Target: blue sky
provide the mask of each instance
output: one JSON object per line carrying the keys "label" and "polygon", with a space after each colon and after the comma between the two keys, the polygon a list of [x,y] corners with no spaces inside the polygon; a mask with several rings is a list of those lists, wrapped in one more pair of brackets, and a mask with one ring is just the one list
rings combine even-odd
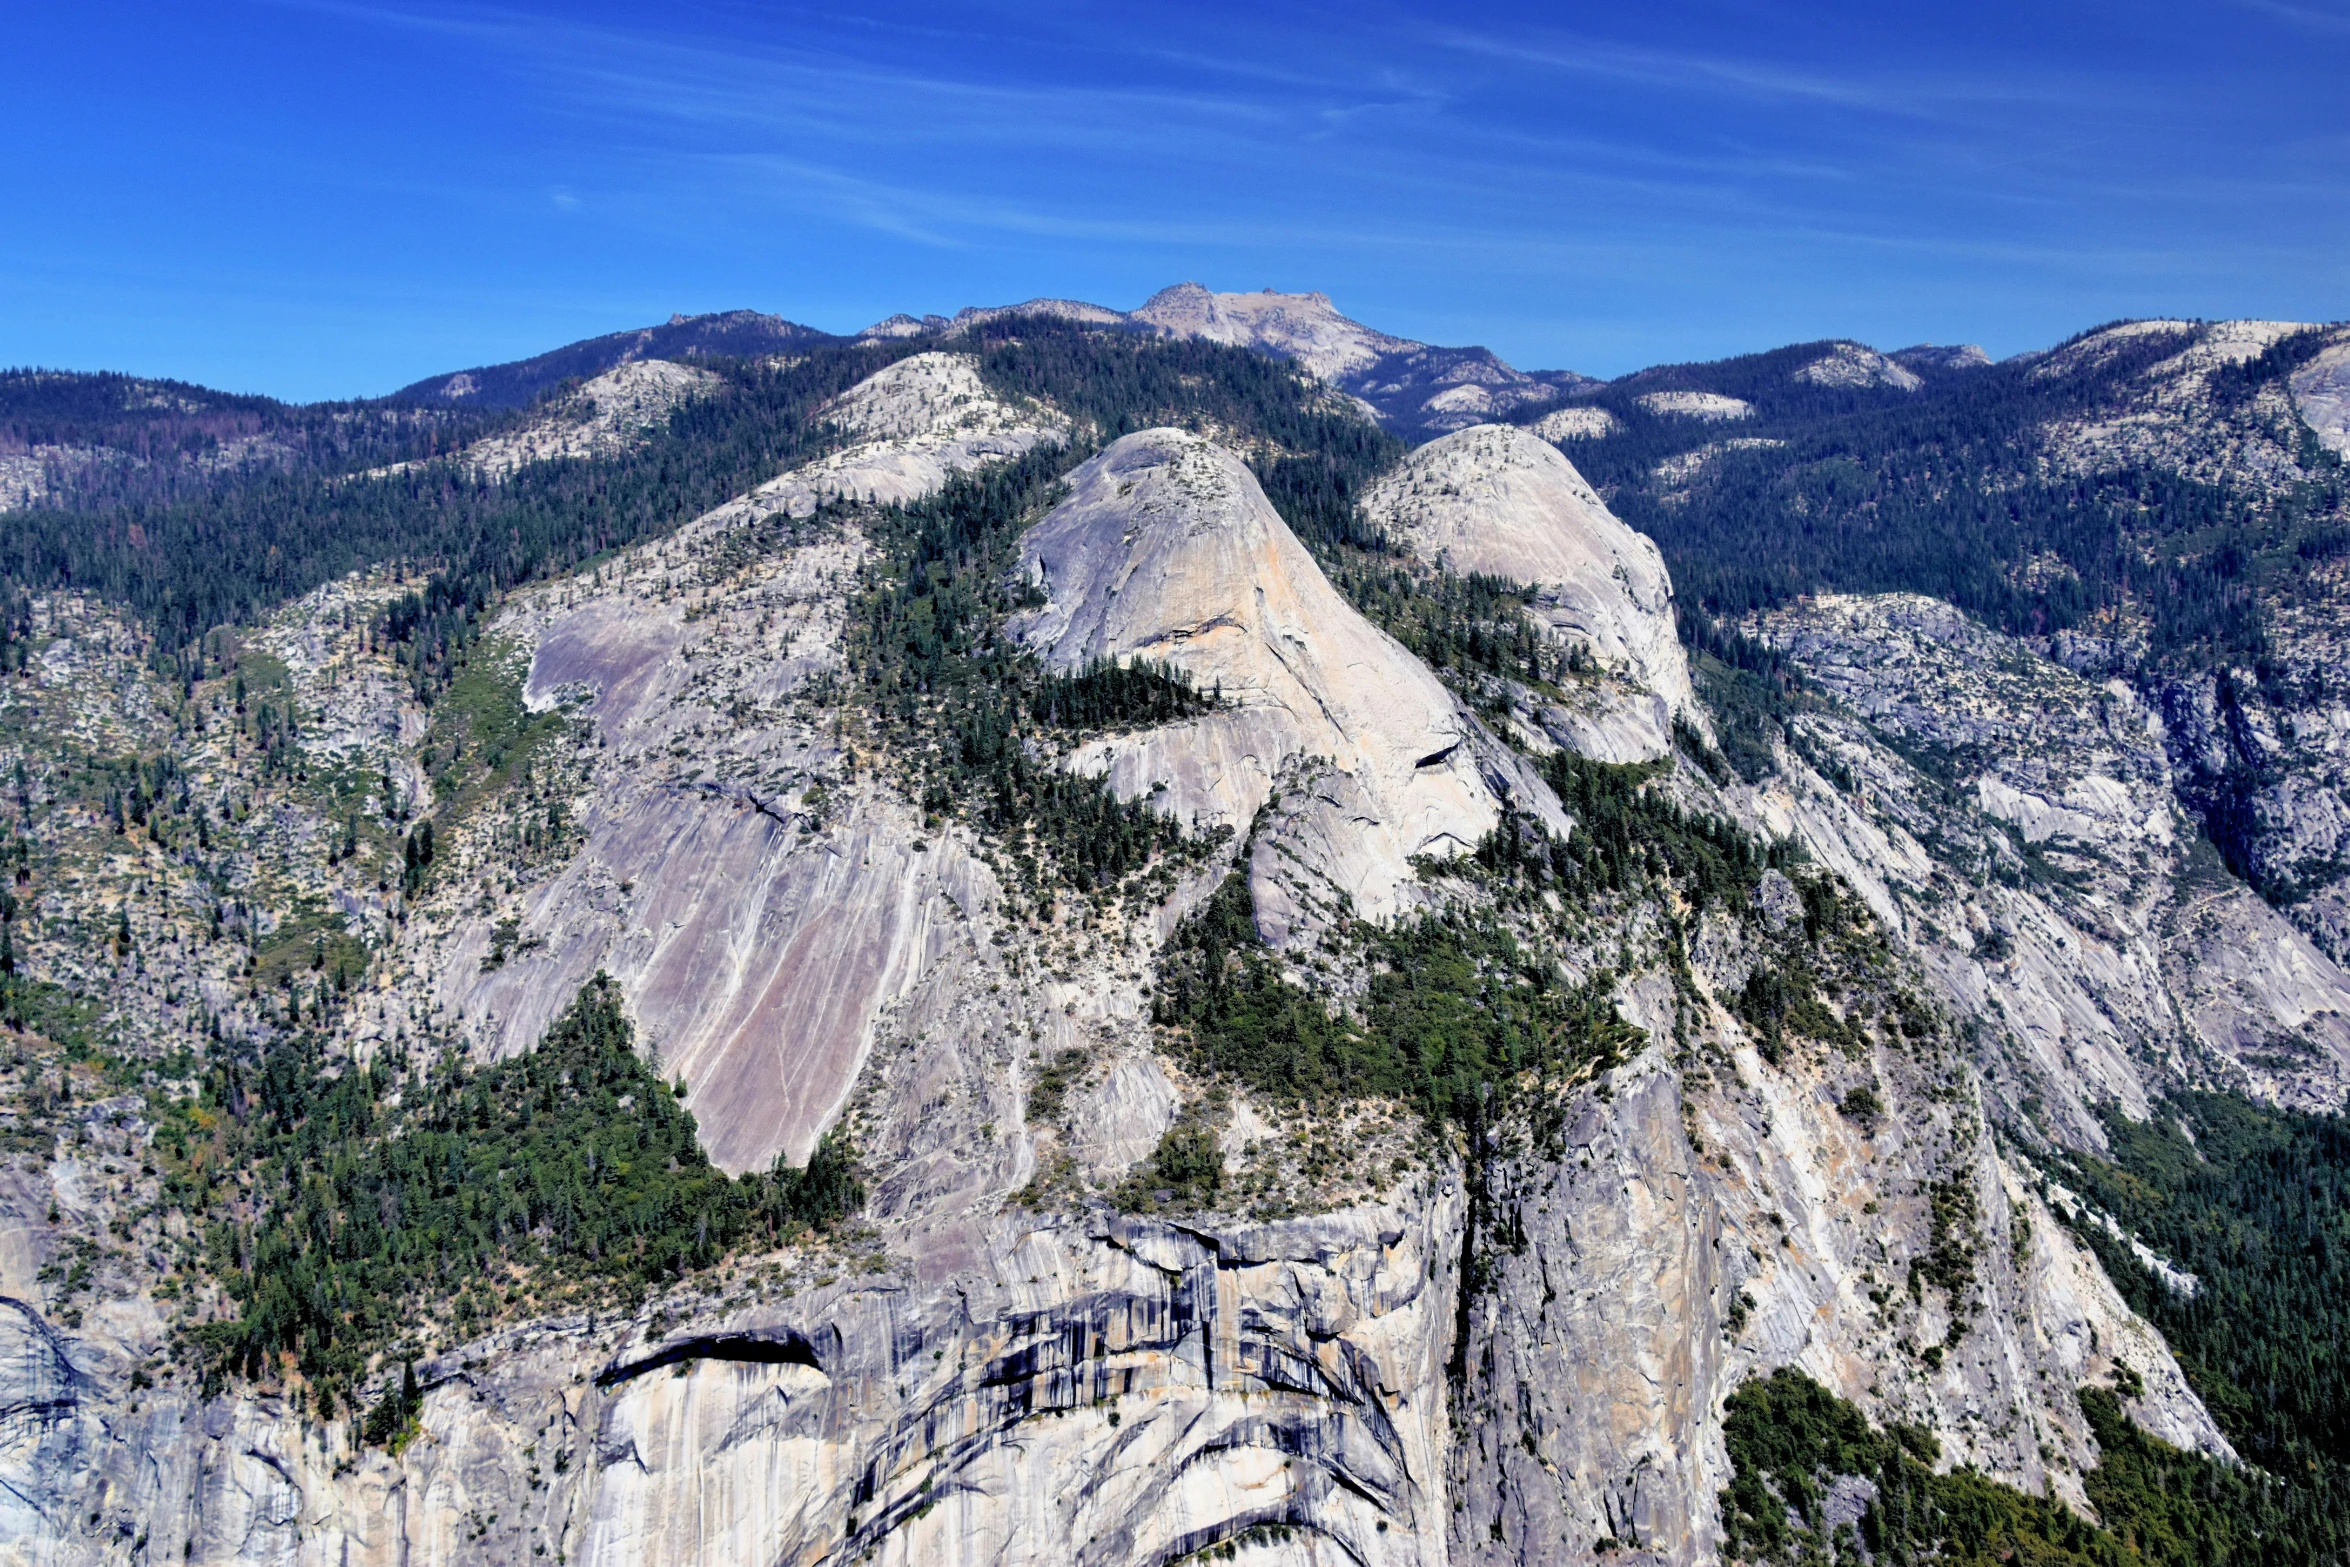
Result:
{"label": "blue sky", "polygon": [[232,0],[178,5],[16,5],[0,72],[7,174],[0,210],[0,363],[128,369],[297,398],[377,393],[434,371],[510,358],[672,313],[751,306],[838,331],[888,315],[1062,294],[1125,307],[1183,277],[1226,289],[1323,289],[1359,320],[1438,343],[1485,343],[1519,365],[1606,373],[1838,334],[1879,344],[1975,340],[2004,355],[2122,315],[2350,317],[2350,0],[2181,5],[1786,5],[906,6],[858,11],[712,3],[630,7]]}

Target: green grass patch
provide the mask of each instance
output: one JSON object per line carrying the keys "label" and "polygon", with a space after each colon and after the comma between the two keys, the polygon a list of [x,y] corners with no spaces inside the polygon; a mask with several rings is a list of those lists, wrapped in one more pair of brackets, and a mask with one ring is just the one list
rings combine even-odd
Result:
{"label": "green grass patch", "polygon": [[454,823],[522,773],[539,749],[564,734],[569,718],[559,709],[532,714],[523,698],[528,662],[511,644],[497,642],[476,646],[435,702],[424,753],[444,821]]}

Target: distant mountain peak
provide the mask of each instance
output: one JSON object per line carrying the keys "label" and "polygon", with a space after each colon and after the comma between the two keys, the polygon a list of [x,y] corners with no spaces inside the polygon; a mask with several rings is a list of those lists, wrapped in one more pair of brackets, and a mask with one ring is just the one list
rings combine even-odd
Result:
{"label": "distant mountain peak", "polygon": [[572,343],[530,358],[429,376],[391,394],[391,401],[490,408],[526,406],[565,382],[589,380],[628,362],[644,359],[688,360],[708,356],[747,357],[775,353],[812,340],[829,340],[832,335],[764,312],[744,308],[694,315],[675,313],[662,325],[628,329]]}
{"label": "distant mountain peak", "polygon": [[1162,289],[1133,314],[1133,320],[1165,332],[1265,350],[1292,358],[1331,384],[1343,385],[1348,377],[1372,368],[1383,356],[1425,348],[1423,344],[1376,331],[1340,313],[1325,293],[1284,294],[1269,289],[1254,293],[1215,293],[1193,281]]}
{"label": "distant mountain peak", "polygon": [[1286,293],[1269,286],[1253,292],[1218,292],[1193,279],[1160,288],[1131,313],[1067,298],[1041,297],[1013,305],[962,308],[952,316],[895,314],[855,334],[860,340],[879,341],[945,333],[1006,318],[1038,317],[1216,342],[1290,359],[1354,398],[1385,425],[1406,436],[1423,437],[1472,425],[1534,404],[1547,404],[1600,383],[1569,371],[1521,372],[1483,347],[1446,348],[1381,332],[1347,316],[1320,290]]}
{"label": "distant mountain peak", "polygon": [[1818,386],[1855,389],[1884,388],[1916,392],[1924,383],[1912,369],[1855,341],[1839,341],[1823,356],[1794,371],[1796,380]]}

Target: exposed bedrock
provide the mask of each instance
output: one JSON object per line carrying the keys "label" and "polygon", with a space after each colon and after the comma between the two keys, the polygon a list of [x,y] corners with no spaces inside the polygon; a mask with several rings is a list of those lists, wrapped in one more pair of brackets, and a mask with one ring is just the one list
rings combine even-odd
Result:
{"label": "exposed bedrock", "polygon": [[1759,629],[1845,705],[1846,713],[1803,716],[1777,777],[1737,794],[1735,805],[1765,830],[1793,836],[1859,891],[1908,948],[1956,1012],[1976,1022],[1977,1058],[2009,1115],[2032,1112],[2054,1136],[2081,1147],[2103,1147],[2100,1104],[2143,1118],[2168,1087],[2199,1082],[2302,1108],[2338,1109],[2350,1084],[2350,978],[2294,924],[2221,869],[2177,802],[2176,732],[2123,681],[2092,681],[1931,598],[1824,596],[1766,617]]}
{"label": "exposed bedrock", "polygon": [[129,1391],[132,1355],[64,1340],[0,1302],[0,1365],[8,1398],[0,1503],[17,1524],[0,1560],[71,1564],[140,1559],[381,1567],[543,1560],[626,1567],[793,1563],[1157,1563],[1228,1542],[1283,1538],[1279,1559],[1305,1563],[1434,1564],[1445,1560],[1444,1454],[1450,1437],[1444,1376],[1462,1206],[1458,1183],[1439,1178],[1396,1203],[1265,1225],[1176,1225],[1111,1217],[972,1220],[948,1250],[977,1264],[906,1273],[818,1287],[792,1299],[660,1325],[617,1315],[560,1318],[471,1343],[416,1369],[426,1393],[419,1434],[397,1455],[349,1447],[282,1398]]}
{"label": "exposed bedrock", "polygon": [[2235,867],[2276,897],[2287,916],[2338,962],[2350,961],[2350,748],[2350,692],[2342,673],[2350,664],[2350,628],[2318,606],[2297,606],[2276,637],[2274,677],[2264,683],[2250,671],[2199,672],[2162,681],[2152,696],[2166,721],[2180,798]]}
{"label": "exposed bedrock", "polygon": [[763,485],[714,514],[721,519],[779,511],[804,517],[835,496],[897,505],[933,494],[955,473],[1067,439],[1067,418],[1039,404],[1013,404],[997,396],[981,379],[972,356],[930,351],[897,361],[835,399],[823,412],[847,440],[840,449]]}
{"label": "exposed bedrock", "polygon": [[711,1158],[730,1171],[766,1167],[778,1153],[800,1163],[847,1099],[880,1020],[947,950],[969,943],[968,921],[995,898],[994,878],[954,835],[925,830],[916,810],[856,768],[820,717],[793,702],[809,677],[839,670],[841,614],[865,546],[854,528],[781,550],[762,528],[775,513],[804,516],[829,495],[907,501],[932,492],[953,473],[1065,437],[1066,421],[1047,408],[1009,404],[988,391],[968,357],[932,352],[897,362],[836,399],[826,412],[852,443],[692,522],[674,538],[632,551],[592,576],[521,595],[500,628],[532,651],[526,694],[536,706],[576,699],[600,741],[579,822],[586,841],[559,874],[528,889],[514,911],[486,909],[437,941],[427,963],[435,1000],[487,1048],[506,1054],[528,1048],[599,968],[619,979],[644,1043],[659,1052],[664,1072],[684,1078]]}
{"label": "exposed bedrock", "polygon": [[[779,1152],[800,1163],[848,1095],[883,1010],[906,994],[993,895],[993,877],[952,838],[924,833],[918,815],[886,788],[845,775],[840,750],[818,722],[784,705],[806,675],[836,666],[838,584],[861,556],[853,538],[790,550],[719,590],[727,612],[690,619],[628,572],[584,603],[549,596],[523,605],[506,625],[537,644],[527,691],[538,699],[585,694],[583,710],[601,742],[579,824],[585,840],[565,865],[524,894],[505,936],[490,913],[460,923],[430,954],[437,997],[472,1035],[500,1054],[528,1049],[599,968],[619,979],[644,1044],[658,1052],[664,1073],[685,1079],[710,1156],[727,1169],[765,1168]],[[755,725],[720,721],[747,708],[769,714]]]}
{"label": "exposed bedrock", "polygon": [[1279,789],[1282,810],[1252,868],[1261,928],[1275,942],[1316,926],[1343,901],[1370,918],[1391,915],[1412,901],[1413,856],[1465,852],[1496,824],[1507,801],[1566,831],[1556,800],[1527,766],[1498,743],[1422,663],[1346,603],[1271,506],[1244,463],[1208,440],[1173,428],[1129,434],[1071,474],[1068,497],[1022,538],[1022,565],[1049,600],[1015,622],[1014,633],[1060,671],[1107,659],[1171,663],[1227,705],[1194,720],[1090,743],[1072,765],[1104,774],[1121,797],[1143,798],[1192,825],[1246,830]]}
{"label": "exposed bedrock", "polygon": [[2289,385],[2297,410],[2326,447],[2338,454],[2350,455],[2350,330],[2336,330],[2328,344],[2292,375]]}
{"label": "exposed bedrock", "polygon": [[1676,634],[1670,579],[1655,543],[1617,519],[1564,455],[1529,429],[1479,424],[1420,447],[1365,495],[1365,512],[1419,557],[1459,573],[1496,576],[1535,587],[1535,617],[1559,639],[1586,651],[1598,666],[1599,678],[1578,684],[1543,716],[1555,738],[1584,754],[1608,761],[1646,760],[1670,753],[1672,716],[1696,708],[1685,656]]}
{"label": "exposed bedrock", "polygon": [[[779,1152],[801,1163],[854,1084],[876,1018],[934,962],[967,910],[992,893],[993,877],[949,843],[918,850],[920,823],[884,796],[860,794],[833,823],[815,829],[720,791],[678,788],[653,791],[610,819],[596,822],[579,860],[535,900],[526,924],[540,951],[466,983],[465,1007],[512,1049],[534,1043],[599,968],[617,978],[662,1069],[689,1082],[710,1156],[728,1169],[763,1168]],[[464,940],[451,947],[453,969],[479,968],[483,953]]]}
{"label": "exposed bedrock", "polygon": [[[1606,1549],[1631,1562],[1714,1561],[1719,1543],[1716,1494],[1730,1476],[1720,1428],[1724,1400],[1746,1379],[1792,1363],[1882,1420],[1910,1421],[1937,1431],[1948,1459],[2083,1506],[2075,1471],[2095,1465],[2095,1451],[2070,1391],[2107,1375],[2116,1356],[2151,1370],[2132,1414],[2168,1440],[2220,1453],[2227,1448],[2161,1343],[1978,1135],[1960,1069],[1945,1083],[1921,1063],[1886,1052],[1860,1069],[1836,1059],[1772,1069],[1746,1048],[1691,1078],[1669,1069],[1660,1048],[1622,1068],[1569,1115],[1560,1159],[1505,1159],[1491,1172],[1469,1272],[1492,1280],[1467,1306],[1460,1442],[1454,1451],[1454,1562],[1584,1562]],[[1903,1279],[1935,1237],[1926,1212],[1933,1183],[1963,1187],[1978,1221],[1964,1244],[1976,1282],[1955,1298],[1934,1285],[1912,1298]],[[1891,1109],[1873,1128],[1854,1124],[1834,1107],[1848,1080],[1876,1076]]]}

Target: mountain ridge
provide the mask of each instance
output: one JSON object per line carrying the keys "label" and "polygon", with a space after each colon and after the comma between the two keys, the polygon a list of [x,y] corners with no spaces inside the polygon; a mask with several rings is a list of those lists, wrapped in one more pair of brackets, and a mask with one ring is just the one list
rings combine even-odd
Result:
{"label": "mountain ridge", "polygon": [[[2155,1290],[2275,1297],[2208,1248],[2193,1278],[2119,1219],[2184,1093],[2220,1093],[2260,1138],[2350,1093],[2350,977],[2327,951],[2343,590],[2325,440],[2334,335],[2188,324],[2088,335],[2032,362],[1951,368],[1826,341],[1527,403],[1414,447],[1336,396],[1303,356],[1407,354],[1342,332],[1318,295],[1163,298],[1156,325],[1037,312],[706,359],[665,416],[503,468],[457,461],[230,491],[221,511],[100,512],[65,537],[18,519],[0,657],[10,892],[0,903],[0,1404],[0,1532],[70,1564],[178,1545],[181,1560],[1163,1563],[1208,1552],[1298,1564],[1717,1560],[1749,1524],[1836,1551],[1833,1524],[1953,1554],[1974,1525],[1885,1501],[1898,1476],[1770,1470],[1736,1411],[1807,1386],[1839,1428],[1944,1475],[2005,1549],[2143,1561],[2122,1462],[2152,1453],[2234,1528],[2325,1530],[2336,1385],[2308,1358],[2289,1404]],[[2210,789],[2237,776],[2248,839],[2300,853],[2312,890],[2242,880],[2213,847]],[[2141,578],[2095,575],[2116,553],[2235,585],[2234,620],[2186,621]],[[237,571],[217,626],[152,551]],[[591,1083],[539,1056],[593,1023],[615,1077]],[[1942,533],[1954,494],[1997,497],[2013,534]],[[1970,548],[1985,572],[1932,597],[1916,584]],[[1811,522],[1868,550],[1810,558]]]}

